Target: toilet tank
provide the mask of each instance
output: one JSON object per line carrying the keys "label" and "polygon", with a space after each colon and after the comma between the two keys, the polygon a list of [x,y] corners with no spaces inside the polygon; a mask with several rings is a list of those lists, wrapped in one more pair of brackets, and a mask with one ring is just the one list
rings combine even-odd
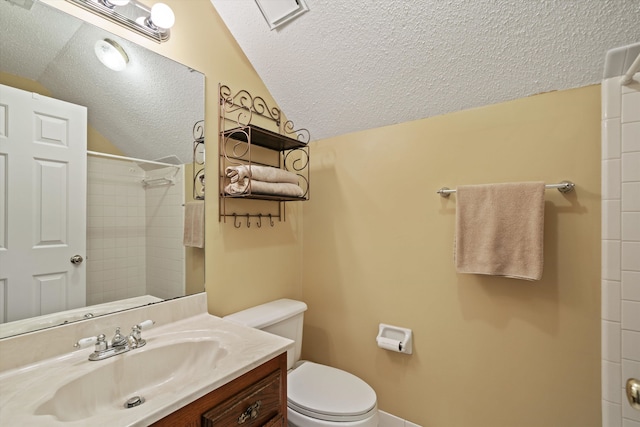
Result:
{"label": "toilet tank", "polygon": [[303,316],[308,306],[303,302],[289,299],[281,299],[253,307],[224,317],[222,319],[238,324],[258,329],[293,340],[295,344],[293,349],[288,350],[287,359],[289,370],[300,358],[303,334]]}

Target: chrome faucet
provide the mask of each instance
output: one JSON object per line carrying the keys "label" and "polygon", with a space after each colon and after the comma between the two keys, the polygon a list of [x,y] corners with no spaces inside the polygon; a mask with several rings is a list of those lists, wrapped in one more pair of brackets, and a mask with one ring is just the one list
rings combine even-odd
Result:
{"label": "chrome faucet", "polygon": [[103,360],[110,357],[130,351],[130,350],[144,346],[147,342],[141,336],[141,331],[152,326],[155,322],[151,320],[147,320],[133,326],[130,334],[126,337],[120,333],[120,327],[116,328],[115,333],[110,343],[106,340],[106,336],[103,334],[93,337],[84,338],[75,343],[73,347],[82,348],[95,343],[94,351],[90,354],[88,359],[91,361]]}

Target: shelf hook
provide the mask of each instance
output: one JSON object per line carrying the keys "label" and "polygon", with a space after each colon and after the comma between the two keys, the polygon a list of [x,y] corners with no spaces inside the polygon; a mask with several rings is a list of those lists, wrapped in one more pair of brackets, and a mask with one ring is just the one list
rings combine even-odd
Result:
{"label": "shelf hook", "polygon": [[262,224],[262,214],[259,214],[258,216],[258,220],[256,225],[257,225],[258,228],[261,228]]}
{"label": "shelf hook", "polygon": [[250,220],[250,216],[251,215],[247,214],[246,215],[247,228],[250,228],[251,225]]}
{"label": "shelf hook", "polygon": [[233,216],[234,218],[234,227],[236,228],[240,228],[241,226],[241,224],[237,222],[237,216],[234,212]]}
{"label": "shelf hook", "polygon": [[271,228],[272,227],[274,227],[274,222],[272,218],[272,214],[269,214],[269,219]]}

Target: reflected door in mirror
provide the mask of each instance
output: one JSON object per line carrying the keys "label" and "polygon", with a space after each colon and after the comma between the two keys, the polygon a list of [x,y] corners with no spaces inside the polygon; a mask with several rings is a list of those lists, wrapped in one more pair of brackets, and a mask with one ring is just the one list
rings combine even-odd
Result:
{"label": "reflected door in mirror", "polygon": [[85,255],[86,223],[86,158],[87,108],[10,87],[0,85],[0,161],[0,215],[7,215],[0,222],[0,283],[3,288],[0,294],[5,301],[0,305],[0,319],[6,322],[83,306],[86,300],[85,281],[85,263],[71,262]]}

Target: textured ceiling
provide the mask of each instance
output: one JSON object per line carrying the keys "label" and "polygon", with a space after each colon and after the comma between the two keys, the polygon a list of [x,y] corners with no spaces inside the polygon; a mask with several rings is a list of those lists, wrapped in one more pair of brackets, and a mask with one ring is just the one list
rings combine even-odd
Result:
{"label": "textured ceiling", "polygon": [[[193,145],[192,129],[195,122],[204,119],[204,75],[69,15],[38,2],[30,11],[0,0],[0,71],[37,81],[51,92],[52,97],[88,107],[88,123],[128,156],[151,160],[176,155],[183,164],[191,161]],[[93,53],[95,41],[109,37],[117,41],[128,54],[130,60],[125,71],[115,72],[102,65]]]}
{"label": "textured ceiling", "polygon": [[640,41],[640,1],[568,0],[475,0],[338,1],[332,0],[306,0],[310,10],[287,24],[271,32],[254,0],[210,0],[213,4],[279,105],[296,126],[309,128],[313,140],[515,99],[543,92],[579,87],[600,82],[606,50]]}

